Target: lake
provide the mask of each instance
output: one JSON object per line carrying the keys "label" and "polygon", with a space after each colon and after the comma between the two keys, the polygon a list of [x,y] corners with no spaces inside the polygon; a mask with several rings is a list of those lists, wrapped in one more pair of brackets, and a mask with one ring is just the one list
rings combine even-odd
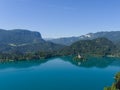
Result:
{"label": "lake", "polygon": [[70,57],[55,57],[57,58],[53,58],[45,60],[38,60],[24,61],[14,62],[4,63],[0,64],[0,90],[103,90],[104,86],[109,86],[113,83],[114,79],[114,75],[119,71],[120,71],[120,59],[114,58],[89,58],[88,60],[81,62],[75,61]]}

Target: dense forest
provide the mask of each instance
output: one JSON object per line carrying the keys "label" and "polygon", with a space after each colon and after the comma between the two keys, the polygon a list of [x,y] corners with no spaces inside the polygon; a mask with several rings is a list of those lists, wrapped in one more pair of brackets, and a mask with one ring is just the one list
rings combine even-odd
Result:
{"label": "dense forest", "polygon": [[59,52],[61,53],[59,54],[64,55],[75,55],[79,53],[85,55],[86,56],[87,55],[102,56],[111,56],[109,55],[113,56],[117,55],[113,53],[116,51],[116,45],[113,44],[113,42],[105,38],[96,38],[98,39],[88,40],[81,40],[76,42],[69,46],[67,46]]}

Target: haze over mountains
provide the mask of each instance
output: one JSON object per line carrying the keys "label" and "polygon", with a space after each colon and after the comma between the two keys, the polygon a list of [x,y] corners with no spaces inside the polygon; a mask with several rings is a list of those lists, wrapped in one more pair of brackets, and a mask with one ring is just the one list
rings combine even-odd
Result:
{"label": "haze over mountains", "polygon": [[87,39],[91,40],[92,39],[104,37],[110,40],[114,43],[115,43],[115,44],[120,42],[120,31],[112,31],[108,32],[101,32],[93,33],[89,33],[85,35],[82,35],[78,37],[72,37],[60,38],[48,40],[49,41],[50,41],[57,44],[67,45],[68,46],[77,41],[82,40],[89,40]]}

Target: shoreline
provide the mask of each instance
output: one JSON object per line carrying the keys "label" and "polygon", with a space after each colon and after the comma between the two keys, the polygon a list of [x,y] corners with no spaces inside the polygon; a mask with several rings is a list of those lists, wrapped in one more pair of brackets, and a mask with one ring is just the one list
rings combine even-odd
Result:
{"label": "shoreline", "polygon": [[[21,59],[22,58],[15,59],[17,60],[11,59],[6,58],[8,59],[0,59],[0,63],[13,62],[21,61],[25,61],[38,60],[46,60],[51,58],[60,57],[68,57],[66,56],[73,58],[77,57],[75,56],[77,55],[57,55],[53,56],[46,57],[34,58],[29,58],[25,57]],[[120,56],[110,55],[105,56],[101,55],[97,55],[93,54],[95,55],[84,55],[85,59],[92,58],[90,57],[99,58],[116,58],[120,59]]]}

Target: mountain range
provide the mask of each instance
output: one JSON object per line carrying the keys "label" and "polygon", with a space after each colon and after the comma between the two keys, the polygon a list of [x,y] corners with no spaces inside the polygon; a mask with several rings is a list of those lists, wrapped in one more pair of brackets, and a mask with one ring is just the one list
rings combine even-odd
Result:
{"label": "mountain range", "polygon": [[90,40],[98,38],[104,37],[110,40],[114,43],[116,43],[114,44],[120,43],[120,31],[112,31],[108,32],[107,31],[103,32],[91,33],[85,34],[87,35],[83,35],[76,37],[71,37],[59,38],[47,40],[48,41],[58,44],[67,45],[68,46],[77,41],[82,40]]}
{"label": "mountain range", "polygon": [[114,56],[120,56],[120,31],[103,32],[91,33],[77,37],[60,38],[58,39],[44,40],[39,32],[27,30],[22,29],[6,30],[0,29],[0,61],[12,59],[13,60],[19,60],[28,59],[26,60],[33,59],[39,59],[44,57],[46,58],[55,56],[72,55],[77,55],[78,53],[86,55],[90,55],[107,56],[109,55]]}

